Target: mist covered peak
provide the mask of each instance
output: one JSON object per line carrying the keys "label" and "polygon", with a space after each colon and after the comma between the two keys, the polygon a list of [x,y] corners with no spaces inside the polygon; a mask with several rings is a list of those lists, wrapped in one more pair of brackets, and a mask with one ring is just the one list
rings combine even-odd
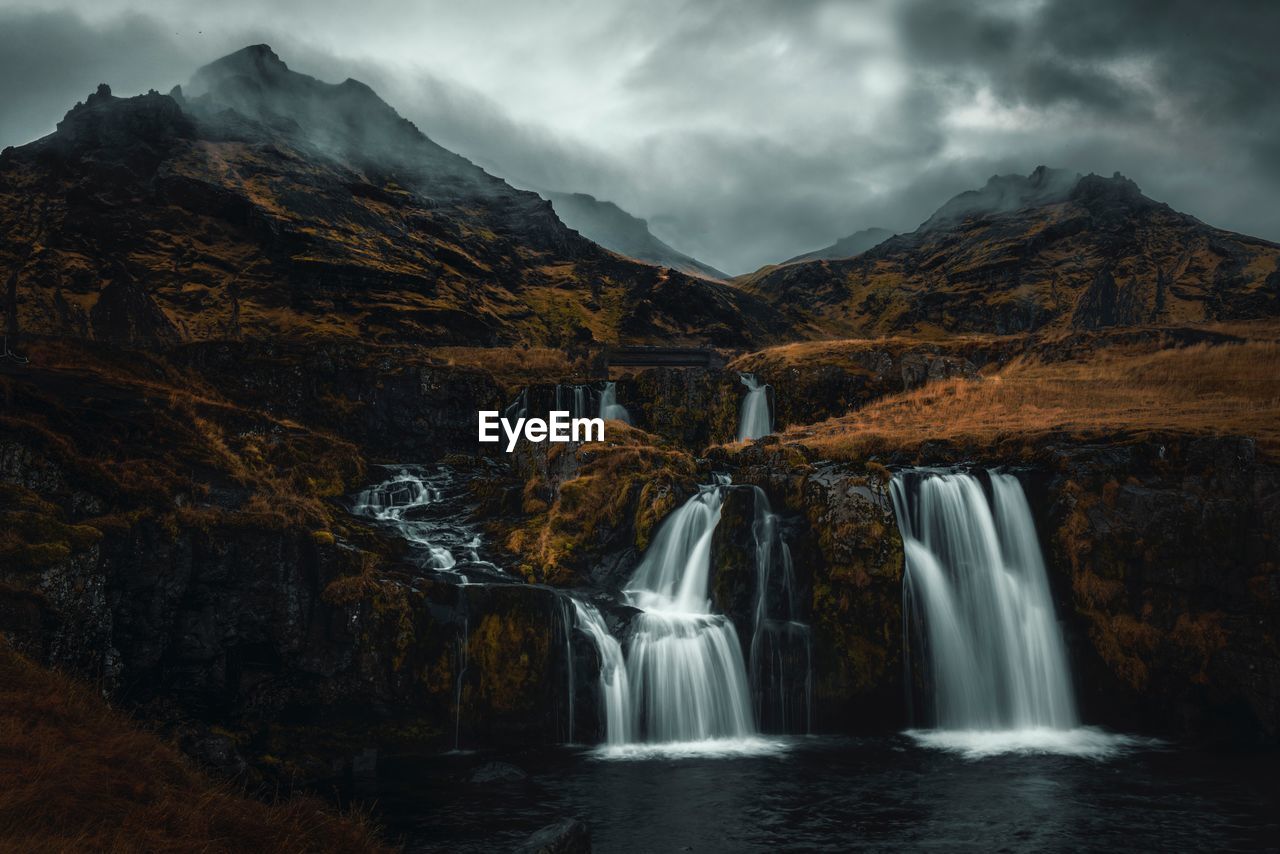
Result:
{"label": "mist covered peak", "polygon": [[962,192],[945,203],[918,230],[924,232],[972,216],[1010,212],[1026,208],[1065,201],[1082,177],[1079,173],[1039,165],[1027,176],[1012,174],[991,176],[981,189]]}
{"label": "mist covered peak", "polygon": [[426,168],[438,178],[449,175],[472,187],[491,184],[494,180],[462,157],[437,145],[379,96],[370,86],[350,78],[334,85],[291,69],[267,44],[248,46],[200,68],[182,91],[185,107],[215,132],[239,137],[282,134],[296,143],[305,143],[316,152],[350,162],[375,163],[383,166]]}
{"label": "mist covered peak", "polygon": [[259,44],[245,47],[204,66],[197,71],[193,79],[193,85],[202,80],[209,81],[236,75],[244,75],[266,82],[279,80],[291,72],[285,63],[268,44]]}

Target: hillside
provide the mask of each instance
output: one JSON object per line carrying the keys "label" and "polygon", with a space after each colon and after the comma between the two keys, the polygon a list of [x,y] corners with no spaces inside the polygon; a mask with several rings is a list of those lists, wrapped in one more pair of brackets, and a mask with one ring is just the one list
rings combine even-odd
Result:
{"label": "hillside", "polygon": [[782,263],[788,264],[800,262],[849,258],[867,251],[892,236],[893,232],[883,228],[874,227],[860,230],[838,240],[829,246],[793,257]]}
{"label": "hillside", "polygon": [[598,244],[628,257],[662,267],[667,267],[694,276],[716,279],[727,279],[726,274],[675,249],[652,234],[646,221],[631,215],[611,202],[599,200],[587,194],[548,192],[542,194],[552,202],[556,213],[565,224]]}
{"label": "hillside", "polygon": [[256,801],[201,773],[176,747],[112,709],[88,687],[39,666],[19,654],[0,635],[0,768],[7,782],[0,794],[0,847],[7,851],[178,851],[233,852],[253,849],[340,852],[389,852],[395,849],[379,840],[374,829],[358,816],[338,816],[317,799],[303,797],[273,804]]}
{"label": "hillside", "polygon": [[758,299],[718,283],[629,261],[602,249],[563,225],[547,201],[517,190],[429,140],[366,86],[351,79],[334,86],[291,71],[265,44],[241,50],[200,70],[185,91],[117,99],[106,85],[70,111],[52,135],[0,155],[0,226],[9,237],[0,248],[8,301],[17,305],[20,330],[148,346],[217,339],[314,339],[463,344],[529,343],[567,346],[603,342],[682,341],[734,345],[756,339],[778,323]]}
{"label": "hillside", "polygon": [[735,280],[746,290],[772,302],[794,323],[852,335],[909,332],[984,333],[1008,334],[1043,329],[1093,329],[1119,325],[1235,320],[1280,314],[1280,245],[1217,229],[1143,195],[1137,186],[1125,177],[1076,176],[1040,167],[1029,176],[996,176],[982,189],[955,196],[912,233],[895,236],[854,258],[789,264]]}

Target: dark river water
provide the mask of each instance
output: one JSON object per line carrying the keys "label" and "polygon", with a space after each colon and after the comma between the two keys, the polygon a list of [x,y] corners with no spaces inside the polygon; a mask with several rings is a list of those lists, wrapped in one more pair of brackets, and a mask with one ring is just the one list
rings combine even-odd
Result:
{"label": "dark river water", "polygon": [[[1017,752],[991,754],[983,743],[958,745],[967,753],[924,745],[909,735],[864,739],[797,737],[760,744],[748,755],[643,755],[620,758],[584,748],[562,748],[507,754],[450,755],[390,763],[381,770],[378,811],[391,832],[403,838],[410,851],[490,852],[511,850],[540,827],[574,815],[588,823],[597,852],[936,851],[1165,851],[1280,850],[1280,755],[1212,752],[1147,741],[1090,744],[1082,746],[1072,746],[1073,755]],[[472,782],[478,767],[515,776],[515,769],[494,762],[508,763],[528,775],[521,779]]]}

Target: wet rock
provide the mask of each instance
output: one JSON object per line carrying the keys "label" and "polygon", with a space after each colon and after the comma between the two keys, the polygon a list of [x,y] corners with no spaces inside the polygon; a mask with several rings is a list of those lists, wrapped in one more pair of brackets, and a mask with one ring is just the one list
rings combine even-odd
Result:
{"label": "wet rock", "polygon": [[592,851],[591,834],[586,824],[577,819],[568,819],[548,826],[530,836],[526,842],[515,850],[520,854],[588,854]]}

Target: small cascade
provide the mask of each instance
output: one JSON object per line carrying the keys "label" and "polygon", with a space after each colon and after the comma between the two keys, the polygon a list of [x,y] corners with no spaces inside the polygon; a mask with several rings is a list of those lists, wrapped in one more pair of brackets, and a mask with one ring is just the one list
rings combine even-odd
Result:
{"label": "small cascade", "polygon": [[605,711],[605,742],[610,745],[619,745],[629,743],[632,737],[631,724],[632,713],[629,680],[621,645],[610,633],[599,611],[590,604],[574,599],[573,603],[576,610],[578,627],[591,639],[599,655],[600,662],[599,688],[602,707]]}
{"label": "small cascade", "polygon": [[560,628],[564,643],[566,660],[567,708],[567,732],[564,742],[569,743],[573,742],[575,730],[575,679],[574,654],[572,642],[575,618],[578,602],[566,596],[562,596],[559,601]]}
{"label": "small cascade", "polygon": [[594,393],[589,385],[575,385],[557,384],[555,391],[555,410],[569,412],[569,418],[582,418],[595,417],[596,413],[592,401]]}
{"label": "small cascade", "polygon": [[469,515],[466,477],[447,466],[406,465],[384,467],[383,480],[350,497],[347,504],[353,514],[385,527],[408,544],[412,561],[424,570],[449,573],[445,577],[463,584],[474,578],[504,580],[508,577],[496,566],[480,557],[481,537],[477,522]]}
{"label": "small cascade", "polygon": [[599,417],[608,420],[619,420],[628,424],[632,424],[630,414],[625,407],[617,403],[616,394],[616,383],[612,381],[606,381],[600,393]]}
{"label": "small cascade", "polygon": [[758,439],[773,432],[770,397],[772,390],[768,384],[760,384],[753,373],[740,373],[740,380],[748,390],[743,399],[737,438],[738,442]]}
{"label": "small cascade", "polygon": [[1015,476],[989,473],[990,496],[977,476],[963,473],[915,472],[893,477],[892,497],[906,556],[903,596],[904,630],[908,667],[912,666],[912,642],[930,698],[931,724],[941,730],[1013,731],[1046,728],[1065,731],[1079,725],[1063,639],[1054,611],[1041,552],[1025,494]]}
{"label": "small cascade", "polygon": [[467,616],[464,612],[458,644],[455,648],[455,739],[454,750],[459,752],[460,748],[461,719],[462,715],[462,691],[468,667],[469,623]]}
{"label": "small cascade", "polygon": [[756,733],[740,642],[732,622],[725,616],[710,613],[708,590],[711,536],[718,522],[728,478],[705,487],[665,520],[625,590],[629,602],[643,611],[633,619],[626,661],[632,705],[631,732],[637,739],[652,742],[670,742],[743,737]]}
{"label": "small cascade", "polygon": [[757,590],[750,655],[750,675],[756,718],[762,727],[781,732],[809,731],[811,726],[812,656],[810,627],[802,621],[795,575],[790,549],[779,532],[779,517],[772,511],[766,495],[760,488],[752,486],[755,515],[752,528],[756,556]]}
{"label": "small cascade", "polygon": [[428,507],[440,500],[440,490],[420,472],[401,467],[389,478],[358,493],[352,501],[351,510],[353,514],[386,523],[393,527],[417,550],[425,553],[425,565],[436,570],[452,570],[457,562],[450,550],[434,541],[433,535],[435,527],[424,520]]}
{"label": "small cascade", "polygon": [[529,416],[529,389],[524,387],[510,405],[504,410],[503,417],[512,423]]}

